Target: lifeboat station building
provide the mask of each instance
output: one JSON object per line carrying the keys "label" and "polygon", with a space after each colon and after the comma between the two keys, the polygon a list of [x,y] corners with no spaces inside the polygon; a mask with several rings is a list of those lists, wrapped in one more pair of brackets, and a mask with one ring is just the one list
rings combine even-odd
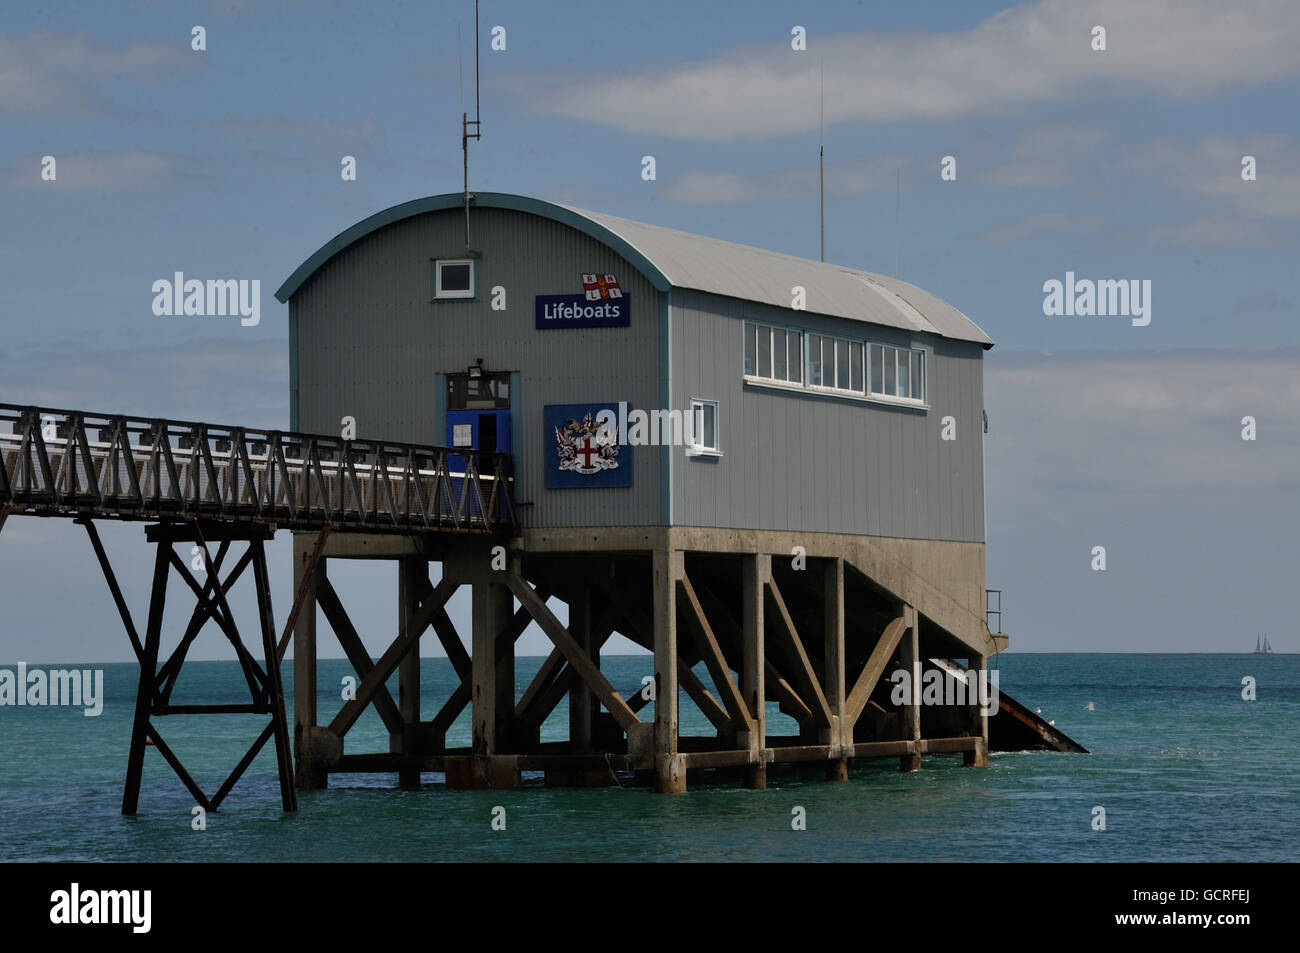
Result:
{"label": "lifeboat station building", "polygon": [[[295,622],[295,772],[298,786],[321,787],[337,771],[393,772],[406,786],[438,773],[456,787],[513,786],[523,771],[543,771],[549,784],[601,784],[622,770],[673,793],[704,770],[732,774],[748,786],[764,787],[769,765],[814,764],[841,780],[855,758],[898,757],[904,770],[919,768],[923,754],[961,755],[972,766],[987,761],[989,711],[974,687],[988,657],[1006,642],[986,625],[982,357],[992,340],[955,306],[900,280],[510,194],[480,192],[425,197],[381,211],[342,232],[304,262],[276,293],[289,308],[292,430],[335,434],[349,417],[359,438],[454,448],[452,470],[491,458],[499,492],[477,504],[507,513],[495,533],[410,535],[357,532],[295,536],[295,584],[324,615],[359,671],[359,695],[334,716],[316,709],[317,612],[303,610]],[[399,631],[380,660],[367,656],[328,579],[331,562],[354,557],[399,561]],[[439,639],[462,682],[437,712],[420,709],[420,641]],[[653,675],[642,684],[613,685],[601,670],[601,649],[614,632],[653,652]],[[514,642],[535,621],[555,647],[533,679],[516,686]],[[352,752],[345,736],[361,709],[375,705],[390,731],[389,752]],[[924,704],[919,686],[937,669],[972,691],[945,704]],[[472,632],[458,632],[443,606],[460,585],[472,588]],[[568,742],[540,741],[540,724],[567,698]],[[680,735],[678,709],[696,704],[715,733],[698,737]],[[466,709],[472,714],[472,745],[448,748],[447,729]],[[769,734],[768,705],[792,718],[798,733]],[[900,701],[895,672],[915,676]],[[549,599],[568,606],[567,624],[550,611]]]}

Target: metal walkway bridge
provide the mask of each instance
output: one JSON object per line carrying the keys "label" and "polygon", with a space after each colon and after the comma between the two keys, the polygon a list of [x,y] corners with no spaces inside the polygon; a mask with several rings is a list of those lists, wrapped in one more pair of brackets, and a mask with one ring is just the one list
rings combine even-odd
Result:
{"label": "metal walkway bridge", "polygon": [[136,520],[202,519],[273,524],[279,528],[384,531],[403,533],[452,532],[511,533],[517,528],[509,455],[449,448],[163,420],[138,420],[117,416],[0,404],[0,427],[9,422],[12,433],[0,433],[0,526],[8,513]]}
{"label": "metal walkway bridge", "polygon": [[[147,745],[157,749],[204,810],[216,809],[268,740],[274,740],[284,810],[297,810],[280,666],[308,589],[300,587],[277,643],[264,545],[280,529],[316,531],[318,537],[303,581],[310,579],[330,532],[512,536],[518,531],[511,458],[508,454],[196,423],[0,404],[0,461],[0,531],[11,514],[69,518],[84,525],[141,668],[122,808],[124,814],[136,813]],[[233,714],[268,714],[271,719],[221,786],[210,797],[195,782],[150,719],[169,714]],[[191,645],[209,620],[216,624],[233,648],[250,691],[250,701],[231,704],[172,704],[172,692]],[[95,525],[96,520],[150,521],[145,538],[157,546],[148,616],[142,633],[132,618]],[[189,622],[174,651],[160,663],[162,622],[169,575],[174,570],[197,598]],[[260,663],[244,644],[226,594],[251,566],[263,656]],[[186,543],[202,558],[197,571],[174,548]],[[228,560],[232,542],[248,544],[238,559]]]}

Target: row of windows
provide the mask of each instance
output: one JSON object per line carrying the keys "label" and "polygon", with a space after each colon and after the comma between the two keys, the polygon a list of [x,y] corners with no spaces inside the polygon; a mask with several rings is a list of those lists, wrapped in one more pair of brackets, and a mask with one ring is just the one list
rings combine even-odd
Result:
{"label": "row of windows", "polygon": [[925,403],[925,353],[923,349],[904,348],[748,322],[744,323],[744,374],[752,378],[861,395],[872,395]]}

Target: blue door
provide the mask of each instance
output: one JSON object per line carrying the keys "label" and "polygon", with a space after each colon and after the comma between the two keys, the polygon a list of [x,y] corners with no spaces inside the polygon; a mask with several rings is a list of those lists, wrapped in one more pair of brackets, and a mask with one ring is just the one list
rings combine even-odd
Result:
{"label": "blue door", "polygon": [[[507,410],[474,410],[447,410],[447,447],[467,447],[486,452],[511,453],[511,412]],[[465,457],[458,454],[448,454],[448,462],[454,499],[460,501],[466,465]],[[480,485],[484,501],[490,497],[492,487],[488,479],[492,476],[491,461],[480,459]],[[471,494],[470,513],[476,516],[480,514]]]}

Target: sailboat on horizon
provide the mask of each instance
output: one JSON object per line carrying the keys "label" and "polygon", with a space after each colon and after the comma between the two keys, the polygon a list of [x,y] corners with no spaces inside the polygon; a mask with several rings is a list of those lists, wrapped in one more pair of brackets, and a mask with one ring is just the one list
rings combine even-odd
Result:
{"label": "sailboat on horizon", "polygon": [[1262,644],[1259,633],[1257,633],[1257,644],[1253,654],[1273,654],[1273,650],[1268,640],[1267,634],[1264,634]]}

